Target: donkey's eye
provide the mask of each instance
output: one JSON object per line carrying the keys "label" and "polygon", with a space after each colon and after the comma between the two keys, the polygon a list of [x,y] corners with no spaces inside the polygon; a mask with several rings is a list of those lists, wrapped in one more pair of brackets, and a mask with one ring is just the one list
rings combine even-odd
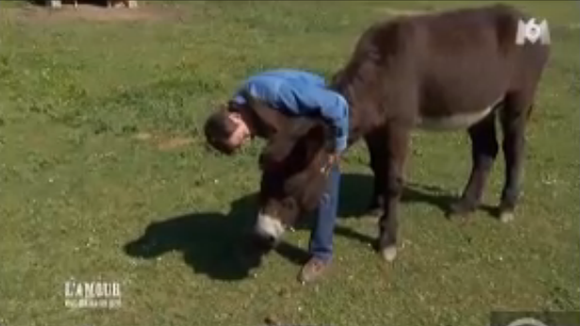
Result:
{"label": "donkey's eye", "polygon": [[262,153],[259,157],[259,165],[261,170],[266,170],[269,166],[270,168],[272,167],[274,162],[272,161],[271,156],[265,153]]}
{"label": "donkey's eye", "polygon": [[259,157],[259,166],[261,170],[264,170],[266,166],[266,158],[264,154],[261,154]]}
{"label": "donkey's eye", "polygon": [[294,201],[290,199],[285,199],[282,204],[284,208],[284,209],[289,210],[293,210],[295,205]]}

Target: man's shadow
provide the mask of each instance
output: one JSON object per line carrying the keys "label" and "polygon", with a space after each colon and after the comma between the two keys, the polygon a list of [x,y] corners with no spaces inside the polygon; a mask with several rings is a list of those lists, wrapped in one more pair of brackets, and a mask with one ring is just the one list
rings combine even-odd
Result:
{"label": "man's shadow", "polygon": [[[256,194],[250,194],[242,197],[231,203],[230,212],[226,215],[214,212],[201,212],[166,218],[149,224],[141,237],[124,245],[124,250],[129,256],[147,259],[152,259],[172,251],[182,252],[184,260],[195,272],[205,274],[212,278],[222,280],[239,280],[249,276],[250,270],[260,265],[264,251],[249,259],[242,258],[247,247],[246,236],[256,218]],[[341,178],[339,218],[359,217],[368,214],[367,206],[372,192],[373,177],[370,175],[344,173]],[[405,189],[401,202],[406,203],[427,203],[445,211],[455,198],[437,187],[422,186],[410,183]],[[277,253],[297,264],[303,263],[307,258],[306,248],[299,248],[283,240],[275,249]],[[375,239],[339,225],[335,229],[335,235],[344,236],[359,241],[373,243]],[[309,228],[310,217],[298,223],[297,229]]]}

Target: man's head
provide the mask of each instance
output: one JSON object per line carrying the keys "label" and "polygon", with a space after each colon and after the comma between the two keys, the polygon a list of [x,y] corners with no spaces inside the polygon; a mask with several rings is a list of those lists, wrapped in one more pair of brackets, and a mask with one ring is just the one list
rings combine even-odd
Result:
{"label": "man's head", "polygon": [[219,110],[208,117],[204,127],[204,131],[207,142],[213,147],[223,153],[232,154],[244,144],[252,135],[251,131],[246,119],[240,111],[230,110],[224,107],[219,109]]}

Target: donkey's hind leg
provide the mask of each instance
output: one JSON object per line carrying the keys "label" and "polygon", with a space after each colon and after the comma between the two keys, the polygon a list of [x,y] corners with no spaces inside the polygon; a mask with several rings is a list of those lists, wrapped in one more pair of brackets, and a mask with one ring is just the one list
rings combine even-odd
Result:
{"label": "donkey's hind leg", "polygon": [[499,217],[502,222],[508,222],[512,220],[514,216],[513,214],[519,197],[521,178],[523,167],[525,144],[525,129],[532,107],[532,92],[519,91],[507,95],[505,107],[501,112],[500,119],[504,137],[502,147],[504,153],[505,165],[505,183],[502,191],[499,209]]}
{"label": "donkey's hind leg", "polygon": [[496,137],[495,119],[496,115],[496,109],[481,121],[469,128],[468,131],[471,141],[472,149],[472,168],[470,176],[459,201],[451,205],[449,215],[465,215],[474,211],[478,206],[484,191],[487,179],[499,150],[499,146]]}

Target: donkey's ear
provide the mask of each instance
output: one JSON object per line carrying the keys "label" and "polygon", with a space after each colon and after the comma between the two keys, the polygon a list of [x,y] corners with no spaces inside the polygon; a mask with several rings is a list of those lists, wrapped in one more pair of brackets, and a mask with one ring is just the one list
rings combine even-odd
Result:
{"label": "donkey's ear", "polygon": [[275,167],[282,166],[284,162],[294,150],[296,145],[296,140],[283,133],[279,133],[272,136],[268,141],[261,154],[259,160],[260,166],[263,170],[266,166]]}
{"label": "donkey's ear", "polygon": [[306,162],[310,162],[321,152],[329,153],[333,152],[334,144],[333,137],[331,137],[329,127],[322,123],[316,123],[309,129],[305,137],[303,137],[300,139],[305,147],[305,154]]}
{"label": "donkey's ear", "polygon": [[335,138],[332,136],[331,127],[321,122],[317,122],[308,132],[308,138],[313,140],[312,145],[316,150],[323,150],[327,152],[332,152],[335,145]]}
{"label": "donkey's ear", "polygon": [[250,112],[254,114],[265,126],[271,133],[276,133],[282,129],[284,125],[284,118],[281,113],[274,109],[270,107],[265,103],[249,94],[248,90],[243,90],[240,95],[243,96],[246,101],[246,104]]}

